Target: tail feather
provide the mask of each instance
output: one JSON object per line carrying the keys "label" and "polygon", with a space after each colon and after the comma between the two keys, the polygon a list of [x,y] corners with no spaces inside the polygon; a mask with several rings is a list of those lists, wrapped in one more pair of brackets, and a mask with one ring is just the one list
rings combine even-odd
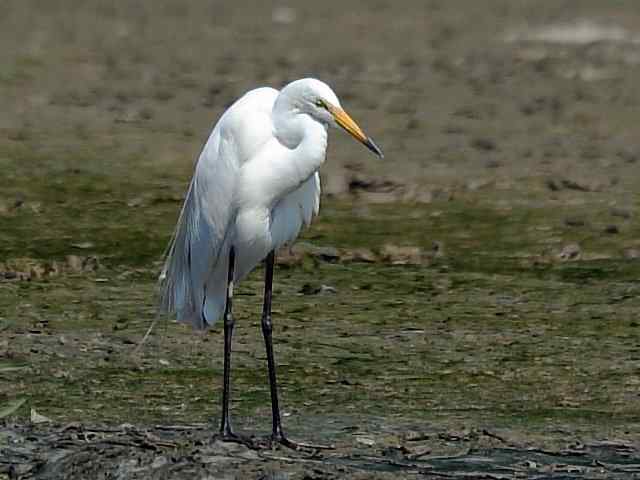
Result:
{"label": "tail feather", "polygon": [[165,255],[165,263],[159,279],[160,283],[160,297],[159,308],[161,313],[174,314],[179,322],[191,324],[197,329],[204,329],[213,324],[217,317],[204,314],[206,295],[206,278],[211,270],[210,263],[213,259],[211,255],[206,253],[211,249],[211,237],[207,234],[205,220],[199,213],[194,191],[195,186],[193,181],[190,186],[170,244]]}
{"label": "tail feather", "polygon": [[218,258],[216,264],[212,270],[207,280],[204,298],[202,306],[203,311],[203,315],[209,325],[213,325],[223,314],[226,306],[228,266],[229,262],[228,249],[226,246],[221,249],[222,253]]}

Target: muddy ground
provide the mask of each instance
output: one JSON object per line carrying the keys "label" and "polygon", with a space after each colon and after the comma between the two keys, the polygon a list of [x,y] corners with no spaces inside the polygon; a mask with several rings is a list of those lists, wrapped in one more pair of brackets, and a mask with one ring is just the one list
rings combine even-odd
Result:
{"label": "muddy ground", "polygon": [[[640,13],[635,2],[494,0],[269,2],[119,2],[6,1],[0,8],[0,382],[0,478],[557,478],[633,478],[640,475],[640,357],[639,324],[640,228],[638,221],[640,166]],[[343,104],[386,152],[382,162],[340,132],[332,132],[321,214],[294,249],[281,252],[275,287],[275,337],[287,431],[296,439],[335,444],[336,450],[316,454],[274,450],[254,451],[214,441],[222,373],[220,324],[205,335],[163,319],[140,350],[138,343],[155,317],[155,281],[197,154],[218,115],[241,93],[255,85],[275,85],[310,74],[333,85]],[[239,287],[236,311],[239,322],[233,366],[233,413],[239,428],[259,436],[269,431],[269,398],[259,326],[261,270]]]}

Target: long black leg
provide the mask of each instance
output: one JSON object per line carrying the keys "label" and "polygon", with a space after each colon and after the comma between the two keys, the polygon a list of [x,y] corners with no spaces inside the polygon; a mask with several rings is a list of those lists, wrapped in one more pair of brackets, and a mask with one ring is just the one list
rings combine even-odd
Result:
{"label": "long black leg", "polygon": [[224,314],[224,375],[223,386],[222,409],[222,415],[220,429],[220,435],[225,439],[233,439],[235,436],[231,428],[229,407],[230,399],[230,369],[232,340],[234,325],[234,320],[232,312],[233,293],[234,285],[235,257],[235,248],[231,247],[229,255],[229,261],[227,282],[226,303]]}
{"label": "long black leg", "polygon": [[271,315],[272,293],[273,275],[275,260],[275,252],[271,251],[266,258],[265,263],[265,284],[263,310],[261,324],[265,343],[268,366],[268,374],[270,387],[272,408],[272,442],[277,442],[289,448],[297,450],[304,448],[313,449],[328,449],[334,447],[297,443],[290,440],[285,436],[282,428],[278,398],[276,372],[272,338],[272,319]]}
{"label": "long black leg", "polygon": [[272,294],[273,274],[275,259],[275,255],[272,250],[268,255],[265,261],[265,284],[263,309],[261,325],[265,343],[268,366],[268,375],[270,387],[272,410],[272,437],[274,441],[283,436],[281,424],[281,420],[279,408],[276,375],[272,338],[272,319],[271,314]]}

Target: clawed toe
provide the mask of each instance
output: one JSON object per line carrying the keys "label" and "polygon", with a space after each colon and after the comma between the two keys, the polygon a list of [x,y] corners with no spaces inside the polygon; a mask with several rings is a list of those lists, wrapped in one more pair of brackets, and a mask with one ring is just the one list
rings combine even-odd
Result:
{"label": "clawed toe", "polygon": [[232,431],[227,431],[217,435],[213,438],[224,442],[236,443],[241,444],[253,450],[275,449],[277,444],[295,451],[304,452],[316,452],[322,450],[330,450],[336,447],[332,445],[324,445],[305,443],[292,441],[282,433],[265,438],[259,439],[245,435],[238,434]]}
{"label": "clawed toe", "polygon": [[297,451],[309,451],[328,450],[335,449],[335,446],[331,445],[327,445],[311,444],[299,442],[295,442],[287,438],[284,434],[281,433],[277,435],[272,435],[270,439],[270,445],[272,449],[275,444],[279,444],[287,448]]}
{"label": "clawed toe", "polygon": [[255,438],[245,435],[238,434],[230,430],[220,433],[214,436],[214,440],[219,440],[223,442],[227,442],[241,444],[251,449],[258,449],[259,446],[254,439]]}

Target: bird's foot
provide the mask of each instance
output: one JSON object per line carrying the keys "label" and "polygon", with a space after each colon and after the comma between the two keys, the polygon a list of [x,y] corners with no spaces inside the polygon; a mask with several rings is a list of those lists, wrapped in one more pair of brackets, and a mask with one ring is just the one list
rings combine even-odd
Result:
{"label": "bird's foot", "polygon": [[336,447],[332,445],[326,445],[312,444],[292,441],[280,430],[268,437],[260,439],[255,437],[236,433],[230,428],[223,428],[219,433],[214,436],[214,440],[233,443],[241,444],[252,450],[274,449],[278,445],[288,448],[295,451],[303,452],[316,453],[321,450],[330,450]]}
{"label": "bird's foot", "polygon": [[282,431],[278,431],[280,432],[275,433],[269,438],[269,442],[268,444],[269,448],[274,448],[274,446],[278,444],[295,451],[305,451],[316,452],[320,450],[330,450],[335,449],[335,446],[331,445],[308,444],[308,443],[295,442],[286,437]]}
{"label": "bird's foot", "polygon": [[218,440],[223,442],[227,442],[241,444],[245,446],[250,449],[259,449],[260,447],[253,437],[236,433],[229,428],[222,430],[214,436],[214,440]]}

